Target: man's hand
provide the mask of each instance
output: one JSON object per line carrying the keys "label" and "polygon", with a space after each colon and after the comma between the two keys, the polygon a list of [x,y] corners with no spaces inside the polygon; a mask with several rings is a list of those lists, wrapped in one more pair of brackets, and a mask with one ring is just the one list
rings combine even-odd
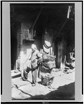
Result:
{"label": "man's hand", "polygon": [[44,59],[40,58],[38,60],[38,64],[41,64],[43,60]]}

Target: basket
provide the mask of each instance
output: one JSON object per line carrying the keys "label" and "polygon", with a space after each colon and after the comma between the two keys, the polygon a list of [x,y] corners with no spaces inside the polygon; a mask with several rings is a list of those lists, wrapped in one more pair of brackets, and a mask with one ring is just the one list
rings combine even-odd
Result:
{"label": "basket", "polygon": [[52,84],[53,80],[54,77],[50,75],[45,75],[47,76],[41,76],[41,81],[43,85],[48,86]]}

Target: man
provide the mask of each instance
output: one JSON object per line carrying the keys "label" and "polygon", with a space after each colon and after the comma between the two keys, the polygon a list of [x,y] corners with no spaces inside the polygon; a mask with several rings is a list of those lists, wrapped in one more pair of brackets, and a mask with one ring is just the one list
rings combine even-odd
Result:
{"label": "man", "polygon": [[51,85],[53,81],[53,77],[54,78],[51,72],[52,72],[53,68],[55,68],[55,57],[52,50],[52,46],[50,42],[46,40],[44,41],[43,50],[41,50],[42,56],[42,60],[43,60],[41,65],[40,68],[40,72],[42,73],[41,76],[41,81],[43,85],[47,85],[50,89],[51,87]]}
{"label": "man", "polygon": [[45,41],[43,47],[43,55],[42,53],[43,57],[43,58],[45,62],[46,66],[47,66],[51,69],[55,67],[55,57],[52,50],[52,46],[50,42],[46,40]]}
{"label": "man", "polygon": [[32,44],[31,49],[32,49],[31,58],[31,62],[32,76],[32,86],[35,86],[37,81],[37,77],[38,65],[39,67],[38,63],[38,59],[41,59],[42,58],[42,54],[40,54],[40,53],[37,49],[36,45],[34,44]]}

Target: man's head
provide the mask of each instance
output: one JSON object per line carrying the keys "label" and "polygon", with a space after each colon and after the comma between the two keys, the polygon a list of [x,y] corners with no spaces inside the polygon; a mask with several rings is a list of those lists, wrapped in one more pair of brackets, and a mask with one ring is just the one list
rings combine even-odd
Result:
{"label": "man's head", "polygon": [[45,40],[44,45],[49,48],[51,47],[51,43],[49,41]]}
{"label": "man's head", "polygon": [[37,50],[37,48],[35,44],[32,44],[31,47],[33,51]]}
{"label": "man's head", "polygon": [[48,54],[50,53],[51,43],[50,42],[45,40],[43,47],[44,52]]}

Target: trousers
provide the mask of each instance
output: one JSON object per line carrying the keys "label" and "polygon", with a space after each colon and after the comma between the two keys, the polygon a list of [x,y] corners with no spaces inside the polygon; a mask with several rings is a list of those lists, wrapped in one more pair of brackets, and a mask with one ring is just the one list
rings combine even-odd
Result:
{"label": "trousers", "polygon": [[34,85],[37,81],[37,73],[38,69],[36,69],[32,71],[32,83],[34,83]]}

